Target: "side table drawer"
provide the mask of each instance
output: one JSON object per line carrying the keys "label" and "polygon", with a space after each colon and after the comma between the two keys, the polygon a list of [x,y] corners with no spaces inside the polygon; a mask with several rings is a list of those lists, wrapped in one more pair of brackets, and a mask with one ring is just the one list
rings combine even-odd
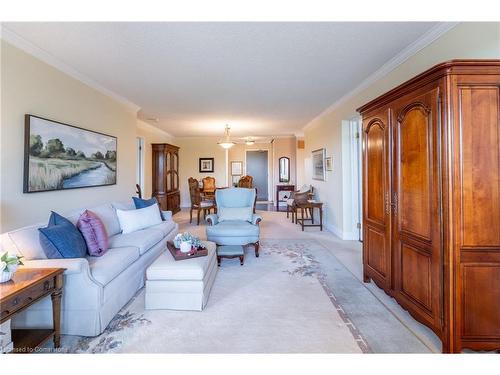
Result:
{"label": "side table drawer", "polygon": [[2,303],[1,310],[1,319],[28,305],[42,296],[53,290],[55,286],[55,280],[56,279],[52,278],[41,283],[27,290],[8,300],[4,303]]}

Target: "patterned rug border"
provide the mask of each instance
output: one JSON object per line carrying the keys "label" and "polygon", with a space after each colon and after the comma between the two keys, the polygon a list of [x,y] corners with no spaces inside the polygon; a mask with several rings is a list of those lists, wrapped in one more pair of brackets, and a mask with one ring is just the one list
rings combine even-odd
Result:
{"label": "patterned rug border", "polygon": [[[286,250],[300,254],[302,262],[301,266],[293,272],[296,273],[301,273],[305,276],[315,277],[318,281],[327,295],[332,304],[335,308],[342,320],[346,325],[357,344],[363,353],[373,353],[365,338],[353,322],[345,310],[336,297],[326,280],[327,275],[323,271],[321,267],[321,263],[316,260],[315,256],[302,247],[298,247],[292,248],[287,245]],[[337,259],[338,263],[345,268],[345,266],[319,242],[313,239],[286,240],[272,239],[261,240],[261,245],[264,251],[265,252],[269,253],[268,246],[269,248],[268,242],[280,242],[277,246],[283,246],[283,243],[298,242],[302,242],[313,243],[321,248]]]}

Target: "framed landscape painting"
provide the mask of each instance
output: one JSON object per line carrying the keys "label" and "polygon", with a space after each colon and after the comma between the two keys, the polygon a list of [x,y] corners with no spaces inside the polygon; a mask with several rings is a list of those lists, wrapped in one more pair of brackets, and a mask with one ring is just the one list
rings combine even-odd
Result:
{"label": "framed landscape painting", "polygon": [[28,193],[110,185],[116,184],[117,156],[117,138],[112,136],[92,131],[55,121],[28,114],[25,117],[25,145],[24,168],[24,193]]}
{"label": "framed landscape painting", "polygon": [[325,180],[325,158],[326,150],[323,148],[320,149],[312,151],[312,157],[313,169],[312,178],[316,180],[326,181]]}

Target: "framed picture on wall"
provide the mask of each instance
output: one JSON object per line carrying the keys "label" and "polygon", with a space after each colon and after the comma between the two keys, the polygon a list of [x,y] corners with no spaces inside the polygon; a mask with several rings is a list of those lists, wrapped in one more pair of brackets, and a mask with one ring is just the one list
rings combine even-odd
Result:
{"label": "framed picture on wall", "polygon": [[199,173],[213,173],[214,171],[214,158],[199,158]]}
{"label": "framed picture on wall", "polygon": [[231,175],[234,176],[241,176],[243,173],[243,162],[241,161],[232,161],[231,164]]}
{"label": "framed picture on wall", "polygon": [[333,157],[330,156],[325,158],[325,167],[327,171],[333,171]]}
{"label": "framed picture on wall", "polygon": [[313,169],[312,174],[312,178],[316,180],[326,181],[325,180],[325,158],[326,150],[323,148],[312,151],[312,167]]}
{"label": "framed picture on wall", "polygon": [[23,192],[28,193],[110,185],[116,184],[117,174],[117,138],[112,136],[32,115],[26,113],[25,120],[24,180],[23,185]]}

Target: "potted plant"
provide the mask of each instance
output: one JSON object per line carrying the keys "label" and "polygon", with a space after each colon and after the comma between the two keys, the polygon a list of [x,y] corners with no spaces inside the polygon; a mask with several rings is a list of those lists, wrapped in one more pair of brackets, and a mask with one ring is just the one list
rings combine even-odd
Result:
{"label": "potted plant", "polygon": [[22,256],[14,255],[10,255],[6,251],[0,258],[0,283],[6,282],[10,280],[18,268],[18,266],[23,264],[21,260]]}
{"label": "potted plant", "polygon": [[193,248],[197,249],[203,246],[202,243],[198,237],[194,236],[188,232],[183,232],[185,233],[180,233],[176,235],[173,242],[175,247],[180,249],[181,252],[186,253],[190,252]]}

